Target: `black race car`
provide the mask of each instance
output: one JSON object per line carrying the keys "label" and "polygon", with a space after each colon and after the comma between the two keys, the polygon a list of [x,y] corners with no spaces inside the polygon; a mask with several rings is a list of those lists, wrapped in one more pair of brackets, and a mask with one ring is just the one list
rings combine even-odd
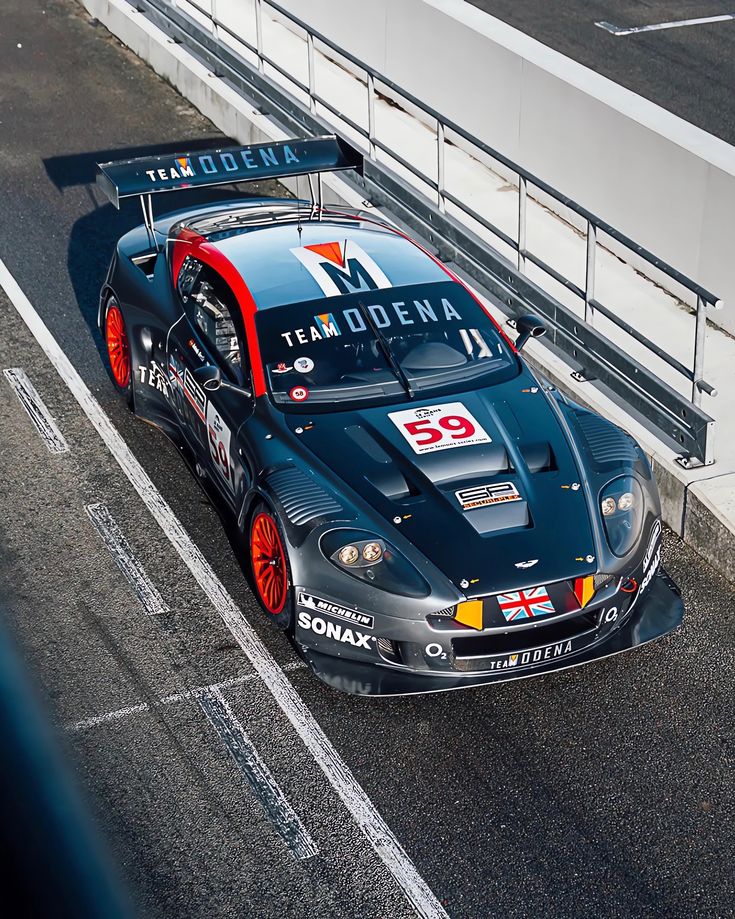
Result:
{"label": "black race car", "polygon": [[193,466],[241,528],[258,599],[268,617],[289,634],[314,673],[339,690],[376,695],[444,690],[529,676],[589,662],[650,641],[678,627],[684,613],[678,590],[661,568],[660,500],[648,461],[637,443],[621,429],[569,400],[527,367],[519,352],[527,338],[544,330],[532,315],[517,320],[518,339],[513,344],[470,290],[430,254],[393,227],[361,215],[288,199],[245,199],[210,204],[152,219],[151,194],[193,186],[361,167],[360,155],[334,137],[103,164],[99,183],[117,206],[122,196],[142,195],[145,223],[121,238],[101,292],[99,314],[115,385],[137,414],[160,427],[189,454]]}

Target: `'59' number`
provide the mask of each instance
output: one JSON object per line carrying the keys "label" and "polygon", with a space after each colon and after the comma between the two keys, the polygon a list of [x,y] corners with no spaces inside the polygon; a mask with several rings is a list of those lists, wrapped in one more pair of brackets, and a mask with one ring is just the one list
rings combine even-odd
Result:
{"label": "'59' number", "polygon": [[491,442],[491,439],[478,421],[462,403],[457,402],[389,413],[390,418],[416,453],[425,453],[450,448]]}

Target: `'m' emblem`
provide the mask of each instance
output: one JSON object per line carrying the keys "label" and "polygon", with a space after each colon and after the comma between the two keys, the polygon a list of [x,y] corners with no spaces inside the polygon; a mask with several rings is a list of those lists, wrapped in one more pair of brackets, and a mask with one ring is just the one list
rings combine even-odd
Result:
{"label": "'m' emblem", "polygon": [[326,296],[332,296],[391,287],[391,283],[377,264],[361,247],[351,240],[346,239],[342,242],[328,242],[290,249],[308,271]]}

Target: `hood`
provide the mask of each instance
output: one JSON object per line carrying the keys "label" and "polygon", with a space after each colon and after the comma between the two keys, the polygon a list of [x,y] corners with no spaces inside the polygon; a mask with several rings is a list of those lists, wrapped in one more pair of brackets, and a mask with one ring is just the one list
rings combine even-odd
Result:
{"label": "hood", "polygon": [[[503,590],[513,590],[579,577],[596,571],[594,543],[582,478],[556,414],[536,380],[525,371],[513,380],[472,392],[360,410],[317,415],[299,440],[382,517],[381,536],[399,531],[467,596],[481,596]],[[303,423],[303,416],[290,415],[287,422],[292,430]]]}

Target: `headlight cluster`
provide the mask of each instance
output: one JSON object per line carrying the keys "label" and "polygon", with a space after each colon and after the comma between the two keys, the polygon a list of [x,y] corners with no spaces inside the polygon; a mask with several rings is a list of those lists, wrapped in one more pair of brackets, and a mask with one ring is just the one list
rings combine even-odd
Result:
{"label": "headlight cluster", "polygon": [[370,541],[356,544],[351,543],[344,546],[337,553],[338,561],[343,565],[351,567],[361,565],[369,565],[377,563],[382,560],[384,552],[384,547],[382,543],[378,541]]}
{"label": "headlight cluster", "polygon": [[637,481],[632,476],[623,476],[612,481],[605,486],[600,497],[600,508],[609,546],[618,557],[627,554],[635,544],[640,536],[644,514],[644,501],[642,489]]}
{"label": "headlight cluster", "polygon": [[426,597],[430,590],[429,585],[411,563],[387,542],[367,532],[345,529],[331,530],[323,535],[320,544],[322,552],[328,560],[342,571],[377,588],[403,596],[416,597]]}

